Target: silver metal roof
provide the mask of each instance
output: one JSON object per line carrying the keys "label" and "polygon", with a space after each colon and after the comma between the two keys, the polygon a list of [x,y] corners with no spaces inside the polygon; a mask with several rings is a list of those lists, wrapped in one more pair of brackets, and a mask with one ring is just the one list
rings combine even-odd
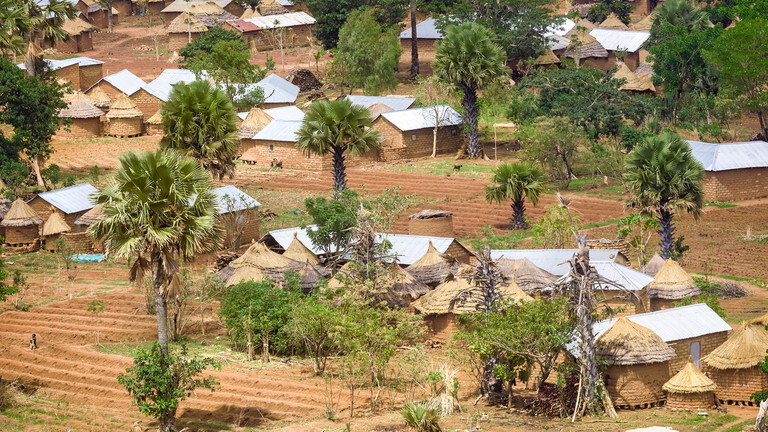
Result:
{"label": "silver metal roof", "polygon": [[554,51],[566,49],[570,41],[566,38],[562,36],[556,35],[548,35],[547,38],[549,48]]}
{"label": "silver metal roof", "polygon": [[299,93],[300,88],[279,76],[275,74],[271,74],[255,84],[263,89],[265,99],[265,103],[294,103]]}
{"label": "silver metal roof", "polygon": [[396,111],[406,110],[412,106],[415,101],[415,98],[400,96],[375,96],[353,95],[349,95],[345,97],[355,105],[359,105],[369,109],[373,105],[380,103],[386,105]]}
{"label": "silver metal roof", "polygon": [[548,36],[555,35],[560,36],[564,36],[568,32],[573,29],[577,24],[569,18],[565,18],[564,22],[561,24],[553,24],[547,28],[547,33],[544,35]]}
{"label": "silver metal roof", "polygon": [[63,188],[38,194],[39,197],[65,213],[70,214],[85,211],[93,208],[97,204],[89,197],[93,194],[99,191],[88,182]]}
{"label": "silver metal roof", "polygon": [[[654,278],[631,268],[617,263],[613,261],[597,261],[590,258],[590,265],[593,266],[599,275],[613,282],[630,291],[640,291],[653,281]],[[610,290],[612,289],[609,285],[604,288]],[[590,250],[590,256],[592,256],[594,250]],[[561,279],[566,277],[564,274]]]}
{"label": "silver metal roof", "polygon": [[[73,57],[75,58],[63,59],[64,60],[46,59],[44,60],[48,65],[51,70],[56,70],[76,64],[83,67],[88,66],[104,64],[105,62],[94,59],[87,57]],[[26,67],[24,63],[21,63],[16,66],[23,70],[26,70]]]}
{"label": "silver metal roof", "polygon": [[[421,108],[415,108],[406,110],[386,112],[380,115],[387,120],[403,132],[427,128],[434,128],[435,122],[435,115],[433,107],[425,107]],[[462,124],[463,120],[462,116],[448,105],[439,105],[440,115],[441,120],[440,126],[449,126]]]}
{"label": "silver metal roof", "polygon": [[625,50],[629,52],[635,52],[641,48],[643,44],[650,36],[650,32],[636,31],[631,31],[594,28],[589,34],[596,38],[601,45],[609,51]]}
{"label": "silver metal roof", "polygon": [[[416,25],[417,31],[417,39],[444,39],[441,31],[437,29],[436,24],[436,20],[433,18],[429,18]],[[412,36],[411,27],[402,31],[399,35],[399,39],[410,39]]]}
{"label": "silver metal roof", "polygon": [[[303,111],[297,107],[293,105],[288,106],[275,108],[266,109],[262,110],[267,114],[274,119],[279,120],[298,121],[302,121],[305,115]],[[242,120],[245,120],[249,112],[246,111],[238,113],[238,117]]]}
{"label": "silver metal roof", "polygon": [[293,12],[289,13],[264,16],[258,16],[241,20],[254,25],[262,29],[267,29],[289,27],[301,25],[313,24],[317,21],[313,17],[305,12],[301,11],[299,12]]}
{"label": "silver metal roof", "polygon": [[[566,274],[569,270],[568,262],[579,249],[518,249],[516,250],[491,250],[491,256],[494,260],[502,258],[515,259],[527,258],[536,266],[554,275],[561,276]],[[605,261],[615,261],[619,254],[619,250],[615,249],[590,249],[590,260],[598,262]]]}
{"label": "silver metal roof", "polygon": [[105,77],[101,79],[109,83],[125,94],[129,96],[133,94],[147,84],[147,83],[135,75],[127,69],[123,69],[123,70]]}
{"label": "silver metal roof", "polygon": [[696,141],[687,141],[691,147],[693,155],[703,166],[706,171],[719,171],[748,168],[757,168],[768,167],[768,142],[763,141],[759,141],[728,143],[708,143]]}
{"label": "silver metal roof", "polygon": [[[237,211],[260,206],[261,204],[253,198],[233,185],[227,185],[213,190],[217,197],[217,208],[218,214],[226,213],[229,211]],[[227,208],[225,201],[225,196],[234,199],[232,203],[232,208]]]}
{"label": "silver metal roof", "polygon": [[208,1],[212,1],[219,5],[219,6],[223,8],[230,4],[234,0],[175,0],[161,11],[161,13],[176,12],[183,12],[187,10],[189,6],[198,3],[204,3]]}
{"label": "silver metal roof", "polygon": [[[174,85],[180,82],[187,84],[193,82],[197,79],[195,75],[191,70],[179,69],[166,69],[159,76],[149,83],[143,86],[142,89],[164,101],[167,101]],[[204,71],[203,76],[207,75]]]}
{"label": "silver metal roof", "polygon": [[281,5],[286,7],[289,6],[294,6],[294,5],[293,1],[289,0],[277,0],[277,3]]}
{"label": "silver metal roof", "polygon": [[296,142],[297,140],[296,133],[302,125],[302,121],[296,121],[280,120],[274,119],[255,135],[251,138],[254,140],[263,140],[287,142]]}

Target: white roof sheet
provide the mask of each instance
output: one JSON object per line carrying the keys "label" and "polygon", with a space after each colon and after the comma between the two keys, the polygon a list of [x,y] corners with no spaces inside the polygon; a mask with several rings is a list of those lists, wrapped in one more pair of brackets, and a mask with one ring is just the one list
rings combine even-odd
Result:
{"label": "white roof sheet", "polygon": [[278,120],[274,119],[255,135],[251,138],[254,140],[263,140],[287,142],[297,142],[296,133],[302,125],[301,121]]}
{"label": "white roof sheet", "polygon": [[[396,127],[402,131],[408,131],[429,128],[434,128],[435,122],[435,114],[432,107],[425,107],[421,108],[415,108],[406,110],[386,112],[380,115],[390,122]],[[463,122],[462,116],[448,105],[439,105],[441,122],[439,126],[447,126],[458,125]]]}
{"label": "white roof sheet", "polygon": [[147,84],[147,83],[125,68],[123,70],[105,77],[101,79],[109,83],[122,92],[129,96],[133,94]]}
{"label": "white roof sheet", "polygon": [[636,31],[631,31],[594,28],[589,34],[596,38],[601,45],[609,51],[625,50],[629,52],[635,52],[641,48],[643,44],[650,36],[650,32]]}
{"label": "white roof sheet", "polygon": [[373,105],[380,103],[388,106],[395,111],[405,110],[411,107],[415,101],[415,98],[400,96],[375,96],[353,95],[349,95],[345,97],[355,105],[359,105],[369,109]]}
{"label": "white roof sheet", "polygon": [[275,74],[271,74],[255,84],[264,90],[265,103],[294,103],[299,93],[300,88],[281,77]]}
{"label": "white roof sheet", "polygon": [[[592,258],[592,254],[595,250],[590,250],[591,259],[589,264],[594,267],[598,274],[608,280],[613,282],[630,291],[636,292],[640,291],[653,281],[654,278],[631,268],[617,263],[613,261],[597,261]],[[605,286],[606,291],[615,289],[610,286]],[[561,279],[567,276],[563,275]]]}
{"label": "white roof sheet", "polygon": [[281,5],[286,7],[290,6],[294,6],[294,5],[293,1],[289,0],[277,0],[277,3]]}
{"label": "white roof sheet", "polygon": [[[80,66],[88,66],[104,64],[105,62],[94,59],[87,57],[73,57],[75,58],[63,59],[64,60],[46,59],[44,60],[48,65],[51,70],[56,70],[76,64]],[[24,63],[21,63],[16,65],[22,70],[26,70],[26,67]]]}
{"label": "white roof sheet", "polygon": [[183,12],[187,10],[189,6],[198,3],[203,3],[207,1],[212,1],[219,5],[219,6],[223,8],[230,4],[233,0],[175,0],[161,11],[161,13],[176,12]]}
{"label": "white roof sheet", "polygon": [[314,24],[316,21],[312,16],[303,11],[301,12],[293,12],[289,13],[254,17],[241,20],[254,25],[262,29],[267,29],[289,27],[300,25]]}
{"label": "white roof sheet", "polygon": [[[579,249],[518,249],[516,250],[491,250],[491,258],[496,259],[504,258],[513,259],[527,258],[536,266],[554,275],[561,276],[566,274],[569,270],[569,266],[568,262]],[[590,249],[590,260],[598,262],[603,261],[615,261],[619,254],[618,249]]]}
{"label": "white roof sheet", "polygon": [[[442,39],[443,37],[442,33],[436,26],[436,20],[433,18],[429,18],[416,25],[417,31],[417,39]],[[399,39],[410,39],[412,36],[411,27],[402,31],[399,35]]]}
{"label": "white roof sheet", "polygon": [[549,35],[547,38],[549,48],[554,51],[566,49],[570,42],[567,38],[557,35]]}
{"label": "white roof sheet", "polygon": [[701,162],[706,171],[719,171],[748,168],[757,168],[768,167],[768,142],[763,141],[759,141],[728,143],[708,143],[696,141],[687,141],[691,147],[692,152],[694,157]]}
{"label": "white roof sheet", "polygon": [[38,194],[38,196],[65,213],[70,214],[85,211],[93,208],[97,204],[89,197],[93,194],[99,191],[88,182],[63,188]]}
{"label": "white roof sheet", "polygon": [[547,33],[544,35],[551,36],[551,35],[564,36],[568,32],[573,29],[577,24],[569,18],[565,18],[564,22],[561,24],[553,24],[547,28]]}
{"label": "white roof sheet", "polygon": [[[218,202],[216,207],[219,214],[225,213],[229,210],[233,211],[237,211],[260,206],[261,204],[253,198],[233,185],[228,185],[226,186],[220,187],[213,190],[217,197]],[[232,203],[232,208],[228,209],[225,202],[225,196],[234,199]]]}
{"label": "white roof sheet", "polygon": [[[193,82],[197,79],[195,75],[191,70],[179,69],[166,69],[159,76],[149,83],[143,86],[142,89],[164,101],[167,101],[174,85],[180,82],[187,84]],[[203,72],[204,76],[208,74]]]}

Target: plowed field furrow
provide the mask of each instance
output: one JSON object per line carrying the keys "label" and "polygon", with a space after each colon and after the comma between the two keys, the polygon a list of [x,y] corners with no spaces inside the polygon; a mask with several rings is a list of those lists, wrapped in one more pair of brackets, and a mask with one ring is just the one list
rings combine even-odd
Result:
{"label": "plowed field furrow", "polygon": [[[94,326],[98,323],[101,327],[106,329],[111,327],[140,329],[156,327],[156,323],[154,319],[150,320],[140,320],[125,314],[111,317],[105,314],[99,314],[98,317],[90,313],[74,310],[70,313],[40,313],[36,308],[32,313],[32,319],[37,322],[60,322],[65,321],[71,325]],[[15,320],[29,320],[28,315],[17,312],[10,312],[3,317],[6,322],[12,322]]]}
{"label": "plowed field furrow", "polygon": [[[28,334],[36,333],[41,341],[48,339],[52,336],[59,338],[69,336],[69,339],[76,339],[84,337],[95,337],[96,331],[95,322],[92,326],[83,325],[65,324],[61,323],[36,320],[33,316],[27,319],[12,319],[4,320],[2,329],[7,332],[24,334]],[[135,340],[142,339],[146,336],[152,334],[152,328],[133,329],[127,328],[115,328],[99,327],[100,338],[104,341],[116,342],[126,340]]]}

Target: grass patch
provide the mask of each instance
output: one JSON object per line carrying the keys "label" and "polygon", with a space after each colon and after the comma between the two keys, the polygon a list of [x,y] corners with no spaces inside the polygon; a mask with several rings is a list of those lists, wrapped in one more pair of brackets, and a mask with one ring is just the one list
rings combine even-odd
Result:
{"label": "grass patch", "polygon": [[606,220],[608,221],[596,222],[590,223],[582,226],[581,229],[586,229],[595,228],[612,225],[618,224],[619,220]]}
{"label": "grass patch", "polygon": [[737,205],[732,203],[721,202],[715,201],[709,201],[704,204],[705,207],[714,207],[720,209],[732,208],[737,207]]}
{"label": "grass patch", "polygon": [[492,249],[513,249],[520,248],[523,240],[533,235],[532,229],[524,230],[502,230],[500,232],[490,225],[484,225],[477,230],[469,237],[459,240],[463,243],[469,245],[472,250],[483,250],[484,246],[488,246]]}
{"label": "grass patch", "polygon": [[745,420],[745,421],[735,424],[721,431],[724,432],[740,432],[746,427],[754,424],[756,422],[753,420]]}
{"label": "grass patch", "polygon": [[[493,169],[497,166],[493,164],[470,162],[466,160],[456,161],[452,160],[448,161],[443,161],[438,160],[432,161],[415,162],[385,167],[383,171],[409,172],[434,175],[450,175],[464,177],[484,177],[491,178]],[[453,167],[456,165],[462,165],[460,171],[456,172]]]}

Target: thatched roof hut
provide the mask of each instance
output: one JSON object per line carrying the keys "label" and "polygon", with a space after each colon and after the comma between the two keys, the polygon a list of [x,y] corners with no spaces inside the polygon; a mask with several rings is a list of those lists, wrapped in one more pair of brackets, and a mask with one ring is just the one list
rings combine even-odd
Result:
{"label": "thatched roof hut", "polygon": [[548,65],[560,63],[560,58],[557,57],[551,49],[546,49],[544,53],[535,60],[535,64],[540,65]]}
{"label": "thatched roof hut", "polygon": [[97,108],[106,109],[112,105],[112,101],[105,91],[98,86],[97,86],[88,92],[87,96],[90,100]]}
{"label": "thatched roof hut", "polygon": [[610,13],[602,23],[600,23],[599,28],[605,29],[622,30],[630,30],[618,17],[615,13]]}
{"label": "thatched roof hut", "polygon": [[162,115],[160,110],[159,110],[149,118],[145,123],[147,124],[146,131],[148,135],[162,135],[163,133],[162,119]]}
{"label": "thatched roof hut", "polygon": [[605,58],[609,56],[608,52],[600,43],[597,39],[585,31],[578,31],[576,35],[575,39],[570,43],[565,53],[565,57],[576,58],[577,56],[581,60],[593,57],[596,58]]}
{"label": "thatched roof hut", "polygon": [[429,286],[420,281],[401,267],[397,262],[393,262],[392,266],[394,270],[392,276],[391,284],[393,292],[410,303],[411,302],[416,300],[431,291]]}
{"label": "thatched roof hut", "polygon": [[683,270],[677,262],[672,259],[667,259],[661,268],[647,288],[647,295],[651,303],[651,311],[673,307],[673,302],[681,299],[687,296],[697,296],[701,294],[701,291],[689,274]]}
{"label": "thatched roof hut", "polygon": [[527,258],[515,259],[502,258],[497,261],[496,266],[505,281],[514,280],[526,293],[536,292],[551,285],[558,277],[538,267],[531,261]]}
{"label": "thatched roof hut", "polygon": [[761,325],[744,324],[740,329],[734,331],[725,342],[702,359],[706,371],[717,386],[716,395],[721,400],[746,403],[751,401],[751,395],[756,392],[768,390],[768,381],[757,364],[765,359],[768,346],[768,331]]}
{"label": "thatched roof hut", "polygon": [[216,27],[222,25],[225,21],[238,19],[237,16],[225,10],[218,4],[212,1],[193,3],[188,9],[188,12],[192,14],[208,28]]}
{"label": "thatched roof hut", "polygon": [[584,18],[577,22],[575,26],[565,34],[565,37],[569,39],[572,35],[578,33],[576,32],[584,31],[588,32],[596,27],[594,23],[585,18]]}
{"label": "thatched roof hut", "polygon": [[641,78],[631,71],[624,62],[617,62],[617,70],[612,77],[615,79],[625,79],[626,82],[618,89],[625,91],[635,91],[639,92],[650,91],[655,91],[655,88],[649,76],[648,79]]}
{"label": "thatched roof hut", "polygon": [[64,21],[61,25],[61,29],[73,37],[79,35],[84,32],[91,32],[95,30],[94,26],[87,22],[77,17],[73,19],[68,19]]}
{"label": "thatched roof hut", "polygon": [[[411,304],[419,312],[425,314],[460,314],[477,312],[479,305],[483,302],[479,295],[479,289],[472,289],[473,285],[464,277],[454,276]],[[502,300],[509,300],[528,301],[533,298],[521,290],[514,280],[509,285],[500,287],[499,292]]]}
{"label": "thatched roof hut", "polygon": [[239,139],[250,139],[260,131],[274,119],[263,110],[257,107],[253,107],[249,112],[239,127]]}
{"label": "thatched roof hut", "polygon": [[305,262],[314,265],[319,265],[320,261],[318,257],[297,238],[297,232],[294,232],[294,237],[287,249],[283,252],[282,256],[301,262]]}
{"label": "thatched roof hut", "polygon": [[323,275],[317,270],[315,266],[309,263],[305,263],[298,271],[298,275],[300,279],[300,284],[302,287],[304,293],[308,294],[323,277]]}
{"label": "thatched roof hut", "polygon": [[245,8],[245,10],[241,16],[240,19],[249,19],[249,18],[261,16],[258,11],[253,8],[247,7],[249,8]]}
{"label": "thatched roof hut", "polygon": [[14,245],[17,244],[30,244],[35,242],[38,238],[40,234],[40,227],[43,223],[43,219],[25,202],[20,199],[16,199],[12,204],[2,221],[0,221],[0,227],[3,227],[5,232],[5,243]]}
{"label": "thatched roof hut", "polygon": [[42,233],[43,237],[51,236],[65,232],[71,231],[70,227],[59,213],[54,211],[52,212],[47,221],[46,220],[43,226]]}
{"label": "thatched roof hut", "polygon": [[699,410],[712,408],[715,404],[715,390],[717,387],[715,383],[698,369],[691,359],[675,376],[664,384],[663,389],[668,393],[667,400],[667,407],[673,410]]}
{"label": "thatched roof hut", "polygon": [[122,137],[140,135],[142,131],[142,126],[143,114],[129,98],[124,94],[119,94],[117,98],[111,106],[109,111],[106,116],[109,122],[109,135]]}
{"label": "thatched roof hut", "polygon": [[646,274],[650,276],[655,277],[656,275],[664,264],[664,259],[656,252],[651,259],[642,267],[641,271]]}
{"label": "thatched roof hut", "polygon": [[263,16],[283,14],[288,13],[287,9],[275,0],[262,0],[257,7],[258,12]]}
{"label": "thatched roof hut", "polygon": [[170,34],[174,33],[179,34],[189,34],[187,33],[198,34],[203,33],[208,31],[208,27],[204,24],[193,14],[182,13],[170,22],[166,30]]}
{"label": "thatched roof hut", "polygon": [[263,243],[257,242],[252,245],[243,255],[229,263],[229,265],[218,272],[218,276],[229,286],[233,285],[246,280],[260,281],[266,279],[272,279],[281,284],[285,279],[285,272],[289,270],[300,270],[304,264],[300,262],[285,257],[271,250]]}
{"label": "thatched roof hut", "polygon": [[420,281],[431,286],[435,286],[441,283],[447,276],[452,274],[460,268],[458,261],[450,255],[440,253],[433,245],[430,240],[427,252],[420,258],[408,267],[407,271],[413,275]]}
{"label": "thatched roof hut", "polygon": [[649,32],[651,27],[652,27],[654,16],[655,15],[651,14],[639,21],[635,23],[630,24],[629,28],[633,31],[640,31]]}
{"label": "thatched roof hut", "polygon": [[80,226],[85,227],[92,225],[97,222],[105,218],[105,214],[103,210],[102,204],[99,204],[94,207],[83,214],[76,219],[75,224]]}
{"label": "thatched roof hut", "polygon": [[67,107],[61,110],[58,114],[59,119],[60,118],[83,119],[98,118],[105,113],[95,106],[93,102],[81,92],[76,92],[64,95],[64,100],[68,103]]}

